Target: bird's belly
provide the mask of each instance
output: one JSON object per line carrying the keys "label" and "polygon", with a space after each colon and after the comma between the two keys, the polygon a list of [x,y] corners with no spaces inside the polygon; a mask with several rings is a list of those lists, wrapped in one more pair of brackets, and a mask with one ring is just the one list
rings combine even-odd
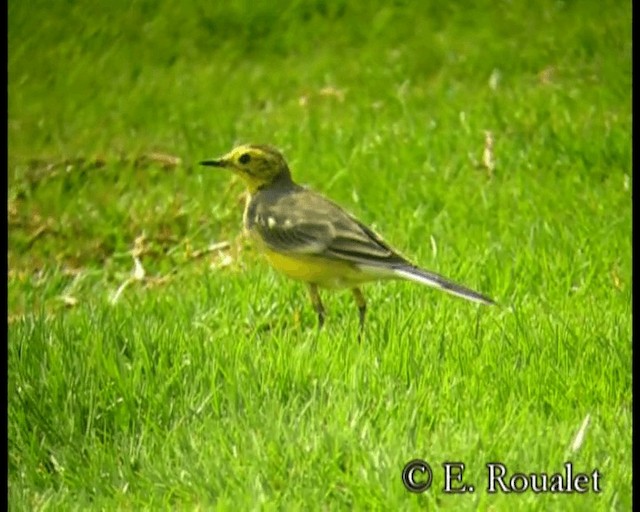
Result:
{"label": "bird's belly", "polygon": [[269,263],[277,270],[290,278],[311,283],[327,288],[342,288],[356,286],[361,283],[371,280],[372,276],[366,274],[350,263],[326,259],[312,256],[302,255],[291,256],[266,249],[264,253]]}

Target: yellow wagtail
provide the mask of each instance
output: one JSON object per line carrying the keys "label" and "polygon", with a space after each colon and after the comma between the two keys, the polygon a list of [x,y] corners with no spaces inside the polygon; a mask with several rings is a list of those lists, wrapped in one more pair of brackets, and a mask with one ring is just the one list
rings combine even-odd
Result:
{"label": "yellow wagtail", "polygon": [[202,161],[201,165],[230,169],[244,180],[249,193],[244,214],[244,227],[273,267],[291,278],[307,283],[311,300],[318,317],[318,327],[323,327],[325,313],[317,288],[350,288],[359,309],[360,335],[364,327],[366,304],[360,285],[369,281],[385,279],[406,279],[437,288],[466,299],[487,305],[496,304],[493,300],[479,293],[451,281],[438,274],[418,268],[396,252],[370,229],[328,199],[295,183],[285,160],[279,151],[267,145],[241,145],[218,159]]}

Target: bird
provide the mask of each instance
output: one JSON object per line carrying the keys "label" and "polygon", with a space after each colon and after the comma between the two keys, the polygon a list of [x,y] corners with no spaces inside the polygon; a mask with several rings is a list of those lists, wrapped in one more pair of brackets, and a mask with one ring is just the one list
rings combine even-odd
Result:
{"label": "bird", "polygon": [[474,302],[486,305],[496,305],[494,300],[480,293],[452,281],[437,273],[420,268],[401,255],[371,229],[337,204],[322,195],[296,183],[282,153],[274,147],[266,144],[241,144],[219,158],[200,161],[201,165],[232,171],[244,181],[248,193],[243,216],[244,229],[271,266],[289,278],[306,283],[310,299],[317,316],[318,330],[324,326],[326,313],[318,289],[350,289],[357,305],[359,316],[358,341],[364,331],[367,303],[361,287],[364,283],[381,280],[402,279],[433,287]]}

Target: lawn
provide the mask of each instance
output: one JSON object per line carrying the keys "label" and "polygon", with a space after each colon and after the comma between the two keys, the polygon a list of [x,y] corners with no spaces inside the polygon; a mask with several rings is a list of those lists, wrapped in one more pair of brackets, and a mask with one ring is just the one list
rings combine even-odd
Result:
{"label": "lawn", "polygon": [[[8,469],[9,507],[18,510],[630,510],[632,489],[631,285],[631,2],[422,2],[247,2],[56,2],[8,1]],[[297,181],[327,195],[366,222],[413,261],[495,298],[499,307],[482,307],[408,281],[366,285],[369,308],[365,338],[358,344],[358,314],[349,292],[323,292],[328,321],[320,332],[304,286],[272,272],[242,234],[243,185],[234,177],[197,164],[247,142],[272,144],[284,151]],[[512,473],[563,473],[567,461],[577,473],[600,474],[600,492],[570,493],[488,493],[488,463],[501,462]],[[407,492],[400,475],[411,459],[425,459],[433,468],[433,487],[421,494]],[[445,494],[444,462],[464,462],[464,479],[476,492]]]}

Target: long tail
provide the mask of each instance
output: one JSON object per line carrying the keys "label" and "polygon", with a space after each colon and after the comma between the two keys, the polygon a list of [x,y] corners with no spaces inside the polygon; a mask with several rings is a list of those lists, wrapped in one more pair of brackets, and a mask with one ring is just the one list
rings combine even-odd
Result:
{"label": "long tail", "polygon": [[481,294],[463,286],[455,283],[438,274],[407,265],[394,268],[393,273],[400,277],[440,289],[451,294],[468,300],[487,305],[496,305],[495,301]]}

